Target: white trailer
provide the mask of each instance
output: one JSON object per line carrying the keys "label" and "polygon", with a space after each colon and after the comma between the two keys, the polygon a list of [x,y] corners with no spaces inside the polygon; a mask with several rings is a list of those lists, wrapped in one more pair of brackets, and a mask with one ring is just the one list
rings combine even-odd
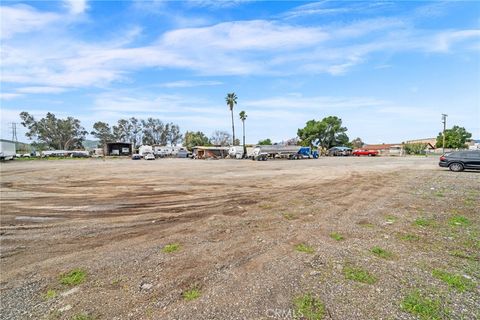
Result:
{"label": "white trailer", "polygon": [[[229,149],[228,153],[230,158],[237,159],[242,159],[244,150],[243,151],[243,146],[231,146]],[[252,155],[254,148],[250,147],[247,147],[247,158],[250,158]]]}
{"label": "white trailer", "polygon": [[254,148],[251,156],[252,160],[266,160],[270,157],[271,158],[292,158],[297,156],[302,146],[278,145],[259,145]]}
{"label": "white trailer", "polygon": [[154,154],[152,146],[147,145],[143,145],[139,147],[139,154],[143,157],[147,154]]}
{"label": "white trailer", "polygon": [[16,155],[16,143],[13,141],[5,140],[1,139],[0,142],[0,160],[4,161],[5,160],[13,160]]}
{"label": "white trailer", "polygon": [[48,151],[43,151],[42,150],[41,155],[42,159],[44,157],[64,157],[68,155],[69,153],[69,151],[63,150],[46,150]]}

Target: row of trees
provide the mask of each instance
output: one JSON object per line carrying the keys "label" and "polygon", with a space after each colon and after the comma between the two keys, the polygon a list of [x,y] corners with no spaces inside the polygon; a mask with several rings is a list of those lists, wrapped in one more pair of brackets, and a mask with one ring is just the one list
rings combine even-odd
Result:
{"label": "row of trees", "polygon": [[109,141],[130,142],[135,147],[136,147],[142,144],[150,145],[154,144],[167,145],[175,145],[181,142],[183,138],[181,134],[179,126],[173,123],[163,123],[160,119],[150,118],[144,120],[133,117],[129,119],[122,119],[118,120],[117,124],[112,127],[107,123],[103,122],[96,122],[93,126],[92,135],[99,140],[99,146],[103,146]]}
{"label": "row of trees", "polygon": [[[148,144],[175,145],[183,141],[179,126],[173,123],[163,123],[160,119],[149,118],[144,120],[133,117],[128,119],[122,119],[118,120],[116,125],[112,126],[105,122],[96,122],[93,126],[93,130],[89,133],[99,140],[98,146],[102,147],[108,142],[114,141],[131,143],[135,148],[142,144]],[[69,116],[65,119],[59,119],[52,113],[48,113],[45,117],[38,120],[27,112],[20,113],[21,123],[27,129],[26,136],[32,140],[36,140],[31,144],[39,149],[51,149],[70,150],[79,148],[83,148],[82,144],[85,140],[88,133],[81,125],[79,120]]]}
{"label": "row of trees", "polygon": [[[181,134],[179,126],[173,123],[165,123],[160,120],[151,117],[145,120],[136,118],[122,119],[118,120],[116,125],[111,126],[105,122],[96,122],[90,134],[99,140],[99,148],[110,141],[130,142],[135,148],[142,144],[176,145],[183,142],[184,146],[191,150],[195,146],[204,145],[226,146],[231,145],[240,145],[240,140],[235,138],[233,111],[234,107],[237,103],[237,97],[235,93],[228,93],[226,99],[227,105],[231,111],[232,119],[232,135],[224,131],[215,131],[209,139],[203,132],[187,131],[184,136]],[[31,144],[38,148],[63,149],[68,150],[81,148],[88,132],[81,125],[79,120],[72,117],[61,119],[57,118],[53,113],[49,113],[38,121],[29,112],[22,112],[20,116],[23,126],[27,128],[26,137],[36,141]],[[335,116],[329,116],[319,120],[308,120],[304,128],[299,128],[296,137],[289,140],[284,144],[295,145],[301,145],[326,149],[336,146],[348,146],[354,148],[360,148],[365,144],[359,137],[350,141],[346,133],[348,129],[342,125],[342,120]],[[463,148],[472,135],[462,127],[456,126],[445,131],[445,148]],[[244,110],[238,114],[243,125],[243,140],[244,154],[246,154],[245,141],[245,123],[247,116]],[[426,146],[416,145],[406,147],[407,153],[418,153]],[[443,146],[443,135],[441,131],[437,137],[436,148]],[[259,140],[258,145],[269,145],[273,143],[270,139]]]}

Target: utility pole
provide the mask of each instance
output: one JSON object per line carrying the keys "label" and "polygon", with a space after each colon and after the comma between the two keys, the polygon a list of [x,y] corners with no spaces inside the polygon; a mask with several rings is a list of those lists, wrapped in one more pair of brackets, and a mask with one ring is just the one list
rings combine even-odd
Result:
{"label": "utility pole", "polygon": [[16,143],[18,139],[17,136],[16,123],[14,122],[11,123],[12,127],[12,141]]}
{"label": "utility pole", "polygon": [[446,114],[442,114],[443,131],[443,146],[442,150],[443,149],[442,153],[445,153],[445,139],[446,123],[446,119],[448,115]]}

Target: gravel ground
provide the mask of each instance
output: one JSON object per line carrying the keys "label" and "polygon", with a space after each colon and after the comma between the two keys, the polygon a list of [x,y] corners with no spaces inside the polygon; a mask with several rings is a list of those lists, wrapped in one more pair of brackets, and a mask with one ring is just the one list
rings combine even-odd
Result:
{"label": "gravel ground", "polygon": [[[10,162],[1,165],[0,289],[1,307],[0,319],[83,319],[150,319],[283,319],[308,318],[295,304],[295,299],[309,294],[324,306],[322,319],[480,319],[480,172],[453,173],[437,167],[437,158],[408,157],[402,158],[352,158],[260,162],[227,160],[209,161],[178,159],[165,159],[153,161],[107,160],[70,160]],[[430,314],[418,314],[407,307],[407,298],[413,294],[428,298]],[[76,268],[85,273],[85,278],[77,284],[61,284],[61,276]],[[363,282],[346,277],[350,269],[365,271],[371,277]],[[165,252],[167,244],[179,244],[177,251]],[[198,294],[189,300],[184,296],[193,288]],[[295,248],[303,243],[309,252],[301,252]],[[382,249],[379,256],[371,252],[374,247]],[[332,232],[343,238],[334,240]]]}

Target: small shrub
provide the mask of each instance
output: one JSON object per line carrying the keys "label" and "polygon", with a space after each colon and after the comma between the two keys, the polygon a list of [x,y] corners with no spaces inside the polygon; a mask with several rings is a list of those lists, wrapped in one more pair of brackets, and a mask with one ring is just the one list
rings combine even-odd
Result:
{"label": "small shrub", "polygon": [[344,239],[344,237],[338,233],[334,232],[335,233],[331,233],[330,236],[333,239],[337,241],[345,240]]}
{"label": "small shrub", "polygon": [[373,284],[377,281],[376,277],[372,275],[367,271],[359,267],[356,267],[346,266],[342,269],[346,279],[368,284]]}
{"label": "small shrub", "polygon": [[66,285],[72,286],[77,285],[85,281],[86,276],[86,272],[82,269],[75,269],[65,274],[61,275],[60,279],[60,283]]}
{"label": "small shrub", "polygon": [[193,288],[191,289],[186,291],[182,293],[184,300],[189,301],[194,300],[200,297],[201,293],[200,290],[196,289],[197,288]]}
{"label": "small shrub", "polygon": [[475,285],[471,280],[464,277],[460,275],[451,273],[441,270],[436,269],[432,271],[432,275],[436,278],[448,284],[449,286],[454,288],[462,292],[464,291],[473,289]]}
{"label": "small shrub", "polygon": [[467,226],[471,224],[470,220],[463,216],[459,215],[455,215],[449,219],[449,224],[452,226]]}
{"label": "small shrub", "polygon": [[296,244],[295,248],[297,251],[310,254],[314,253],[314,249],[310,246],[302,243],[297,245]]}
{"label": "small shrub", "polygon": [[441,301],[437,299],[430,299],[421,295],[418,291],[414,291],[405,297],[405,298],[401,304],[401,309],[407,312],[419,316],[423,320],[434,320],[441,319],[445,318],[447,311],[442,308]]}
{"label": "small shrub", "polygon": [[372,253],[379,257],[384,259],[388,259],[392,257],[393,255],[392,253],[379,247],[373,247],[371,250]]}
{"label": "small shrub", "polygon": [[171,243],[173,244],[168,244],[161,250],[165,253],[172,253],[177,251],[180,250],[181,246],[179,243]]}
{"label": "small shrub", "polygon": [[315,298],[310,294],[308,293],[304,295],[294,299],[294,308],[295,312],[294,315],[302,319],[313,320],[319,320],[323,318],[325,311],[325,307],[322,302]]}

